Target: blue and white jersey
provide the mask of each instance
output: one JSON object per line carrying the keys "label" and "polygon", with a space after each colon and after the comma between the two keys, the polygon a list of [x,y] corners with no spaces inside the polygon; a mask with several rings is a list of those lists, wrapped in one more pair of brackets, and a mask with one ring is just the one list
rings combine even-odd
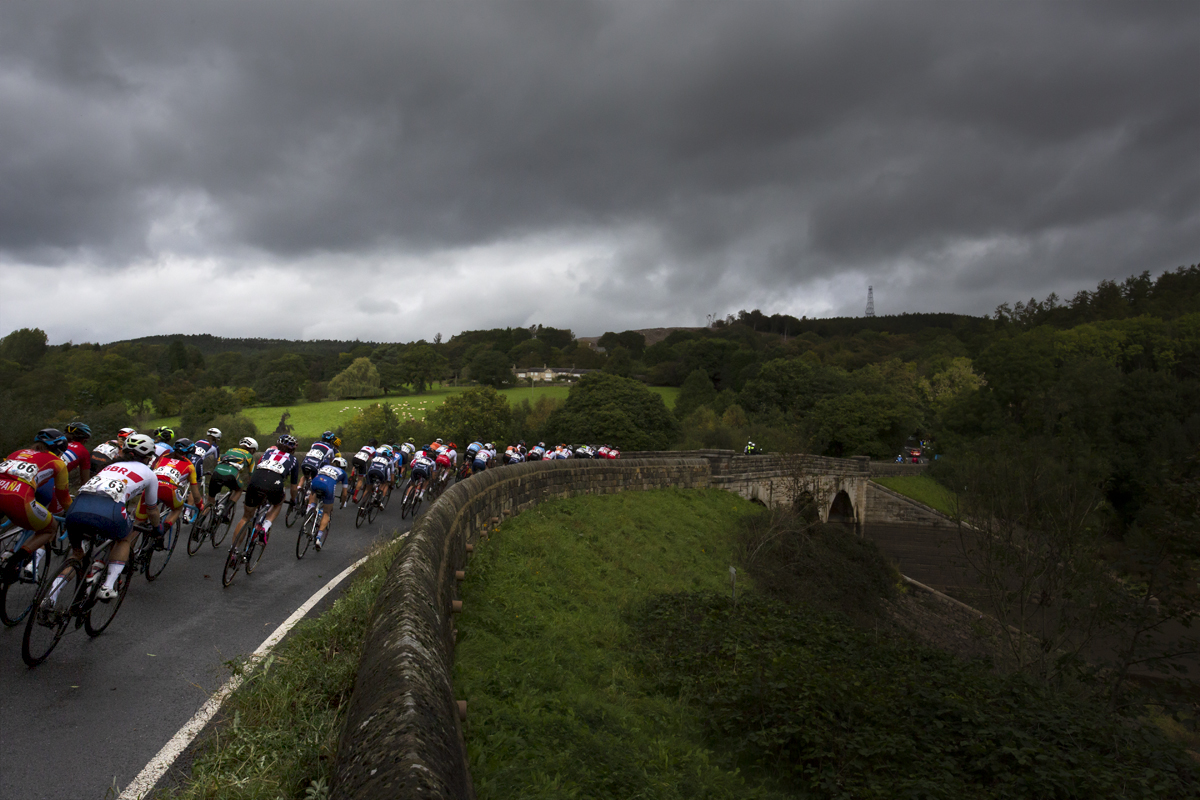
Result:
{"label": "blue and white jersey", "polygon": [[303,468],[306,473],[314,474],[318,472],[320,468],[330,463],[335,455],[335,451],[331,444],[320,441],[313,443],[303,460]]}
{"label": "blue and white jersey", "polygon": [[367,471],[368,475],[382,475],[385,479],[390,480],[393,473],[393,462],[391,458],[385,455],[375,455],[371,460],[368,465]]}
{"label": "blue and white jersey", "polygon": [[323,482],[332,481],[333,486],[335,487],[347,484],[348,477],[345,471],[336,465],[330,464],[323,467],[318,471],[317,478]]}
{"label": "blue and white jersey", "polygon": [[271,446],[265,450],[258,459],[254,472],[265,471],[273,473],[279,476],[279,481],[289,478],[292,485],[298,484],[299,470],[299,463],[294,455],[275,446]]}
{"label": "blue and white jersey", "polygon": [[376,448],[369,445],[365,445],[353,456],[353,461],[365,464],[369,463],[376,453]]}

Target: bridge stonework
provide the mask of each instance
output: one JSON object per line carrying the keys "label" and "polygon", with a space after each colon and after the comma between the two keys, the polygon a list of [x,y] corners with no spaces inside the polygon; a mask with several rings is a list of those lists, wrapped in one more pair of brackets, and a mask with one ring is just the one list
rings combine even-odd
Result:
{"label": "bridge stonework", "polygon": [[460,719],[460,708],[451,682],[459,572],[466,569],[469,555],[500,518],[526,510],[546,499],[670,487],[722,488],[771,507],[793,503],[806,492],[816,500],[822,520],[849,522],[861,533],[869,518],[871,493],[869,459],[835,459],[812,456],[743,456],[732,451],[628,453],[618,461],[539,461],[489,471],[452,486],[416,521],[375,602],[339,746],[331,797],[359,800],[406,798],[474,798]]}
{"label": "bridge stonework", "polygon": [[[712,476],[710,486],[726,490],[768,507],[792,506],[806,494],[815,502],[821,522],[835,521],[854,524],[861,530],[868,518],[870,497],[869,487],[872,468],[868,456],[846,459],[807,455],[743,455],[731,450],[700,450],[686,452],[690,458],[703,458],[709,462]],[[644,451],[627,454],[630,458],[659,458],[680,454],[667,451]]]}

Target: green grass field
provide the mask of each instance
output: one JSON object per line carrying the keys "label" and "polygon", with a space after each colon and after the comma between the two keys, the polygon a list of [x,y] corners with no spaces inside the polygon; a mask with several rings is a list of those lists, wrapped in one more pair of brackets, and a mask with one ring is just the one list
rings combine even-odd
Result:
{"label": "green grass field", "polygon": [[874,481],[890,489],[927,505],[949,516],[953,516],[955,512],[956,498],[954,493],[933,479],[925,475],[914,476],[873,478]]}
{"label": "green grass field", "polygon": [[[462,387],[439,386],[422,395],[393,395],[377,398],[354,400],[334,400],[317,402],[299,401],[291,406],[255,407],[246,409],[241,412],[252,420],[260,431],[273,431],[285,410],[291,412],[290,423],[298,437],[317,437],[325,430],[335,428],[351,419],[363,408],[377,402],[389,403],[401,419],[423,419],[428,411],[441,404],[450,395],[464,391]],[[566,384],[532,387],[522,387],[500,390],[512,406],[527,399],[532,403],[544,395],[565,401],[570,389]],[[672,408],[680,390],[676,387],[647,387],[662,397],[668,408]],[[181,419],[177,416],[150,420],[145,426],[150,429],[163,425],[177,426]]]}

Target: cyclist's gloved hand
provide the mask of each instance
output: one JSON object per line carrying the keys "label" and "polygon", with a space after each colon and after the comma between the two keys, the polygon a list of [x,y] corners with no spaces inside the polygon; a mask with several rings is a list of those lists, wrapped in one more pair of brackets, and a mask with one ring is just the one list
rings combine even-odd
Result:
{"label": "cyclist's gloved hand", "polygon": [[161,538],[165,532],[165,526],[161,521],[154,529],[154,535]]}

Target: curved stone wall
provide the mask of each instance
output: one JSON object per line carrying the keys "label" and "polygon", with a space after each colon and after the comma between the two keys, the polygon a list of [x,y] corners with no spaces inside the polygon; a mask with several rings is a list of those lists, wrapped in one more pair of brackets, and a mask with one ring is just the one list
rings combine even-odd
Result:
{"label": "curved stone wall", "polygon": [[394,800],[398,798],[474,798],[451,676],[455,633],[453,619],[457,597],[457,572],[466,568],[468,554],[495,521],[552,498],[671,487],[704,488],[712,483],[710,460],[676,454],[672,457],[622,459],[615,461],[556,461],[534,462],[488,471],[450,487],[438,501],[422,513],[391,568],[375,605],[339,746],[332,796],[357,800]]}

